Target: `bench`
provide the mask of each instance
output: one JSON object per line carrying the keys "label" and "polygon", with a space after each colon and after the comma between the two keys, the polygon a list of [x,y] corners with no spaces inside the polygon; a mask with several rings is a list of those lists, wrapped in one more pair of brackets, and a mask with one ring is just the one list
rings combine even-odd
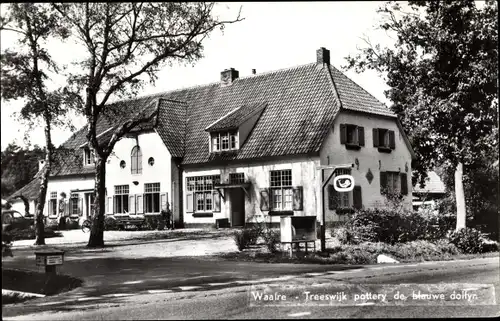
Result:
{"label": "bench", "polygon": [[118,227],[122,227],[124,228],[128,226],[135,226],[139,229],[145,222],[145,217],[142,215],[126,215],[128,214],[122,215],[116,215],[116,214],[112,217],[115,219],[115,223]]}

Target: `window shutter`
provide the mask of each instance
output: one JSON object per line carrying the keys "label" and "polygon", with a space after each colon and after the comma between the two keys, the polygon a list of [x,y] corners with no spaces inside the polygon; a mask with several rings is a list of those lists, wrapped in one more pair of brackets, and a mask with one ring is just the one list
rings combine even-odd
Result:
{"label": "window shutter", "polygon": [[194,212],[193,206],[194,204],[194,194],[192,191],[188,191],[187,193],[186,191],[186,211],[187,213],[191,213]]}
{"label": "window shutter", "polygon": [[391,149],[395,149],[395,132],[391,130],[389,132],[389,146]]}
{"label": "window shutter", "polygon": [[270,207],[270,196],[269,189],[261,189],[260,192],[260,210],[263,211],[269,211]]}
{"label": "window shutter", "polygon": [[347,133],[347,128],[346,124],[340,124],[340,142],[341,144],[345,144],[346,143]]}
{"label": "window shutter", "polygon": [[214,207],[213,211],[216,212],[221,212],[220,195],[218,191],[214,191],[213,194],[213,201]]}
{"label": "window shutter", "polygon": [[46,212],[48,217],[49,216],[52,214],[51,210],[51,206],[50,206],[51,204],[50,199],[47,203],[46,209],[48,210]]}
{"label": "window shutter", "polygon": [[160,194],[160,198],[161,210],[163,211],[167,211],[168,209],[167,197],[167,193],[162,193]]}
{"label": "window shutter", "polygon": [[132,214],[136,214],[136,210],[135,205],[136,204],[135,195],[130,195],[129,198],[129,213]]}
{"label": "window shutter", "polygon": [[[105,200],[105,208],[106,214],[110,214],[110,198],[112,197],[106,197]],[[90,214],[89,212],[88,214]],[[89,207],[90,209],[90,206]]]}
{"label": "window shutter", "polygon": [[381,171],[380,174],[380,190],[381,194],[385,194],[386,193],[387,185],[387,173]]}
{"label": "window shutter", "polygon": [[83,215],[83,198],[79,197],[78,200],[78,215],[81,216]]}
{"label": "window shutter", "polygon": [[361,209],[362,207],[362,199],[361,186],[357,185],[358,186],[354,186],[353,193],[353,207],[356,209]]}
{"label": "window shutter", "polygon": [[378,128],[373,128],[373,137],[372,135],[373,141],[373,147],[378,147],[379,145],[379,133]]}
{"label": "window shutter", "polygon": [[407,175],[406,173],[402,173],[400,174],[401,180],[401,193],[404,195],[408,195],[408,184]]}
{"label": "window shutter", "polygon": [[144,212],[143,207],[144,209],[144,203],[143,198],[144,200],[143,194],[138,194],[140,195],[136,195],[136,213],[139,214],[143,214]]}
{"label": "window shutter", "polygon": [[303,187],[301,186],[296,186],[298,187],[293,187],[293,210],[302,211],[303,209]]}
{"label": "window shutter", "polygon": [[358,140],[359,146],[363,146],[365,145],[364,128],[365,127],[358,126]]}
{"label": "window shutter", "polygon": [[335,190],[333,185],[331,184],[329,184],[327,188],[328,200],[328,206],[329,210],[333,210],[337,209],[338,205],[338,200],[337,196],[338,194]]}

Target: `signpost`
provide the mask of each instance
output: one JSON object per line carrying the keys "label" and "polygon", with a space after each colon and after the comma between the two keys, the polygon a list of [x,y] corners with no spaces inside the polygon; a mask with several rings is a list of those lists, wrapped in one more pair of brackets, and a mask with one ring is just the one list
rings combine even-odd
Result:
{"label": "signpost", "polygon": [[45,271],[47,275],[56,275],[56,269],[57,265],[62,265],[64,261],[64,251],[56,249],[42,249],[44,250],[35,251],[36,261],[36,266],[45,266]]}
{"label": "signpost", "polygon": [[[321,231],[320,229],[321,235],[321,251],[325,253],[326,247],[326,235],[325,237],[326,229],[325,222],[326,218],[325,211],[325,188],[327,184],[335,173],[335,169],[349,169],[354,167],[354,164],[341,164],[337,165],[321,165],[316,168],[321,171],[320,177],[323,178],[325,169],[332,170],[328,178],[322,182],[321,187],[322,208]],[[338,181],[342,176],[348,176],[352,178],[352,176],[348,175],[339,175],[337,182],[342,183]],[[352,179],[352,186],[351,191],[354,187],[354,179]],[[348,177],[344,177],[345,180]],[[340,185],[339,188],[343,188]]]}

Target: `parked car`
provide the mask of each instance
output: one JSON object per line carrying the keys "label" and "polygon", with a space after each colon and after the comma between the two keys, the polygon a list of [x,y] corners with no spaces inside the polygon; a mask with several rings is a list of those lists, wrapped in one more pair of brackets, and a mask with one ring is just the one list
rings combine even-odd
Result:
{"label": "parked car", "polygon": [[10,231],[14,229],[18,229],[21,230],[31,228],[34,224],[34,219],[32,215],[28,216],[24,216],[19,212],[15,210],[2,210],[1,214],[2,216],[2,232]]}

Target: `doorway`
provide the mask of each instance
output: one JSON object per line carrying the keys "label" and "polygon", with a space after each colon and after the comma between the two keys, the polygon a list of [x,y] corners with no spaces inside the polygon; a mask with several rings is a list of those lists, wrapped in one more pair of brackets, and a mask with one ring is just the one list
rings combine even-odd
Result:
{"label": "doorway", "polygon": [[234,227],[239,226],[243,226],[245,222],[245,202],[243,190],[239,188],[231,189],[230,195],[231,209],[231,225]]}

